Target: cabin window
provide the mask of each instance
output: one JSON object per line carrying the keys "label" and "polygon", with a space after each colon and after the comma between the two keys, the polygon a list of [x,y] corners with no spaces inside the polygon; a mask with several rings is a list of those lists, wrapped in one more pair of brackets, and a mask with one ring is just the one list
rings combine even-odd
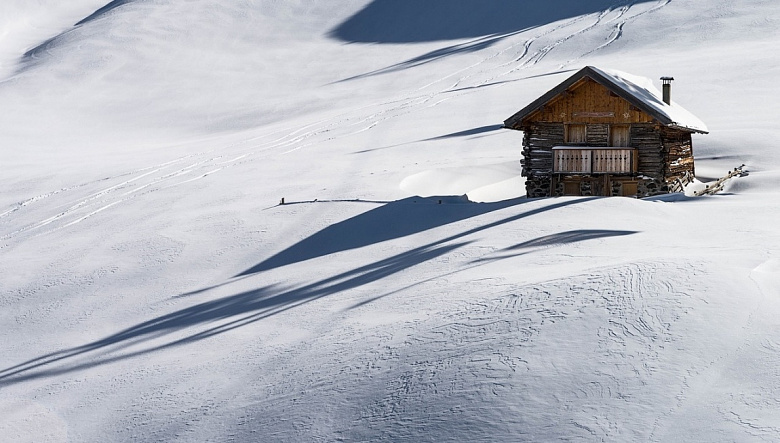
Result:
{"label": "cabin window", "polygon": [[618,125],[610,127],[610,141],[609,146],[614,147],[626,147],[630,146],[630,127],[626,125]]}
{"label": "cabin window", "polygon": [[585,144],[587,141],[587,134],[586,125],[582,124],[569,124],[566,128],[566,144]]}

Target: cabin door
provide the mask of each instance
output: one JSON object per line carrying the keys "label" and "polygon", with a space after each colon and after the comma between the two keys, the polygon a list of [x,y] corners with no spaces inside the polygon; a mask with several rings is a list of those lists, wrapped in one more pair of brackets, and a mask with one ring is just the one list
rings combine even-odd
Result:
{"label": "cabin door", "polygon": [[631,197],[636,197],[638,190],[638,182],[634,181],[623,181],[621,190],[622,192],[622,196]]}
{"label": "cabin door", "polygon": [[579,180],[575,181],[563,181],[563,196],[581,196],[581,184]]}
{"label": "cabin door", "polygon": [[594,177],[591,181],[591,195],[596,196],[611,196],[611,188],[612,184],[609,175],[604,175],[599,177]]}

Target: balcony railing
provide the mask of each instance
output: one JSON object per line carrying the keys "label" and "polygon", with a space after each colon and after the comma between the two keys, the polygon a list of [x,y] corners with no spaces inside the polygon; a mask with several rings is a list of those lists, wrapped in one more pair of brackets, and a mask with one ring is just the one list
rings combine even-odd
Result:
{"label": "balcony railing", "polygon": [[553,147],[553,155],[554,159],[553,172],[557,173],[590,174],[606,173],[613,174],[628,174],[637,172],[637,158],[636,149],[613,147],[602,147],[574,148],[570,146]]}

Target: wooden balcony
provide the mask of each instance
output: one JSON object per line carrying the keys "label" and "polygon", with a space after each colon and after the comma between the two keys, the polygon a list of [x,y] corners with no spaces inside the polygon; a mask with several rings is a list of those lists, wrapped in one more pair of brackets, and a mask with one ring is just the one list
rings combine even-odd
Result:
{"label": "wooden balcony", "polygon": [[553,148],[553,173],[580,174],[631,174],[637,172],[638,157],[636,149],[620,147],[597,147],[577,148],[570,146],[559,146]]}

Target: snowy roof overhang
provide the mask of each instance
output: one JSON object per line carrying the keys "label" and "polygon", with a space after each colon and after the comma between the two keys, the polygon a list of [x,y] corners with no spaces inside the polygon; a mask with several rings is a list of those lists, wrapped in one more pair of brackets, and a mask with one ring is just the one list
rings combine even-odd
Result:
{"label": "snowy roof overhang", "polygon": [[601,69],[591,66],[587,66],[516,113],[504,122],[505,128],[517,129],[522,120],[543,107],[556,97],[584,78],[589,78],[605,87],[637,108],[651,116],[665,126],[688,131],[706,134],[708,130],[705,124],[695,116],[674,102],[668,104],[664,102],[660,91],[655,87],[650,79],[614,70]]}

